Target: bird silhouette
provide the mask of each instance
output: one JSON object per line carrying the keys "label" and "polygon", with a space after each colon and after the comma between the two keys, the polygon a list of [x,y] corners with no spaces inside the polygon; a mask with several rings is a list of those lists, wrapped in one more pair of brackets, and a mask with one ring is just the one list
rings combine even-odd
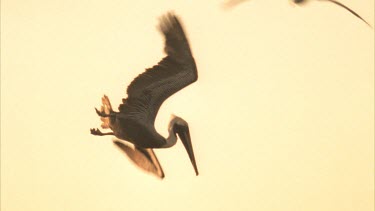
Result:
{"label": "bird silhouette", "polygon": [[127,88],[127,98],[122,100],[117,113],[113,110],[109,100],[105,94],[102,100],[102,105],[100,110],[95,108],[97,114],[101,117],[102,123],[101,127],[105,129],[109,129],[113,132],[104,133],[97,129],[91,129],[91,134],[100,136],[107,135],[113,135],[119,139],[132,143],[135,147],[133,152],[119,141],[114,143],[132,159],[139,166],[143,165],[141,161],[135,161],[140,158],[145,161],[144,165],[153,165],[155,169],[159,165],[161,172],[155,174],[162,178],[164,175],[158,162],[150,158],[150,155],[154,155],[152,148],[168,148],[174,146],[177,141],[177,136],[180,138],[187,152],[196,174],[198,176],[198,171],[191,141],[188,123],[180,117],[172,115],[168,128],[169,136],[165,138],[156,131],[154,124],[156,116],[160,107],[165,100],[180,90],[198,80],[197,68],[186,36],[181,23],[176,15],[172,13],[168,13],[161,17],[159,29],[165,38],[165,46],[164,50],[167,55],[156,65],[148,69],[143,73],[136,77]]}

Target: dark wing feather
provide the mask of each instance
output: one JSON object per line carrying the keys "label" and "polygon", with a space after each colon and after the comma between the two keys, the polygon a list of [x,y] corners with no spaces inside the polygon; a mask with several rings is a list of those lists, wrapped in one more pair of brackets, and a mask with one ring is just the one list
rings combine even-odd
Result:
{"label": "dark wing feather", "polygon": [[333,0],[326,0],[340,6],[344,8],[354,15],[355,16],[360,19],[364,22],[369,26],[371,27],[371,25],[358,14],[351,9],[345,5],[337,1]]}
{"label": "dark wing feather", "polygon": [[140,147],[134,146],[134,148],[131,147],[125,143],[122,142],[118,140],[114,140],[113,143],[123,152],[124,152],[135,165],[143,170],[152,174],[160,178],[164,178],[164,173],[160,164],[152,148],[145,149]]}
{"label": "dark wing feather", "polygon": [[155,118],[160,106],[167,98],[188,85],[196,81],[198,76],[195,62],[191,52],[190,47],[182,26],[177,17],[174,14],[170,13],[161,18],[161,20],[159,28],[165,37],[165,51],[167,56],[161,60],[158,64],[148,69],[133,80],[127,89],[128,99],[123,99],[123,103],[119,107],[120,112],[128,113],[130,112],[134,115],[148,115],[143,117],[153,121]]}

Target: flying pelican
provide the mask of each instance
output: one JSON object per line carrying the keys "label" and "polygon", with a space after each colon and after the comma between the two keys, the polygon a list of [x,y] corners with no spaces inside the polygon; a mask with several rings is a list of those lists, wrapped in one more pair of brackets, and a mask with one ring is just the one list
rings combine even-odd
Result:
{"label": "flying pelican", "polygon": [[[195,62],[190,47],[182,26],[178,18],[173,13],[169,13],[161,18],[159,28],[165,38],[165,46],[164,50],[167,55],[156,65],[148,69],[143,73],[136,77],[127,88],[127,98],[123,100],[119,107],[119,112],[114,112],[107,96],[102,97],[102,106],[100,111],[95,108],[96,112],[101,118],[102,122],[102,128],[112,130],[112,132],[104,133],[97,129],[91,129],[91,134],[100,136],[107,135],[114,135],[119,139],[127,141],[134,144],[135,148],[133,152],[124,149],[124,145],[115,142],[125,153],[135,155],[129,157],[134,161],[133,157],[145,157],[156,169],[158,165],[158,161],[150,158],[153,153],[152,148],[168,148],[174,146],[177,141],[177,135],[181,140],[187,152],[196,174],[198,176],[198,171],[195,159],[189,131],[188,123],[180,117],[173,115],[168,127],[169,136],[165,138],[156,131],[154,124],[156,116],[160,107],[165,100],[175,93],[199,79]],[[160,178],[164,176],[160,167],[161,172],[157,174]]]}

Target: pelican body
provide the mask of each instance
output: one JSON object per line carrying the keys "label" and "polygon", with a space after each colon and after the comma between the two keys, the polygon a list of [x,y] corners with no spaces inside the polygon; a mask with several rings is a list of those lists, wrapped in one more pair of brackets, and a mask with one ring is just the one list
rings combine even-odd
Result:
{"label": "pelican body", "polygon": [[96,135],[113,135],[119,139],[132,143],[135,147],[134,151],[129,150],[117,141],[116,143],[132,160],[141,165],[138,158],[142,157],[154,164],[155,170],[159,168],[157,175],[164,178],[164,174],[153,152],[152,148],[169,148],[176,144],[178,134],[185,147],[195,171],[198,176],[198,170],[196,164],[187,122],[179,117],[173,115],[168,127],[169,136],[165,138],[157,132],[154,126],[155,119],[159,109],[163,102],[169,97],[198,79],[196,64],[191,52],[190,47],[182,26],[178,18],[173,13],[169,13],[161,18],[159,28],[165,38],[165,51],[167,55],[156,65],[148,69],[143,73],[136,77],[127,88],[127,98],[123,100],[119,107],[119,112],[114,112],[107,96],[102,97],[102,106],[100,110],[96,109],[97,114],[101,117],[102,123],[101,127],[105,129],[110,129],[113,131],[108,133],[103,133],[98,129],[91,129],[91,134]]}

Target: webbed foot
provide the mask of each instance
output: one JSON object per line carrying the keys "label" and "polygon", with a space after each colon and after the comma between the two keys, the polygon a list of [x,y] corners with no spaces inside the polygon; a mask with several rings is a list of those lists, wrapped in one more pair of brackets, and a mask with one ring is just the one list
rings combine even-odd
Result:
{"label": "webbed foot", "polygon": [[98,128],[91,128],[90,131],[92,135],[102,136],[107,135],[114,135],[114,133],[113,132],[105,133],[101,132]]}
{"label": "webbed foot", "polygon": [[100,112],[96,107],[95,109],[96,113],[101,117],[110,117],[111,115],[110,114],[106,114],[104,110],[102,109]]}

